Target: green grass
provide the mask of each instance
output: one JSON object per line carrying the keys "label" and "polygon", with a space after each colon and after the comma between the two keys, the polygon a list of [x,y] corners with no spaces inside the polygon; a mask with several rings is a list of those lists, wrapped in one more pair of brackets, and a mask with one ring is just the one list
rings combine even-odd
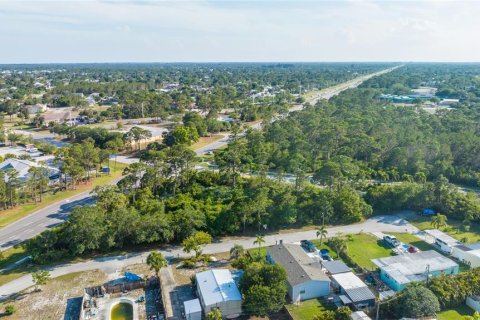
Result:
{"label": "green grass", "polygon": [[112,173],[109,175],[104,175],[93,179],[91,183],[77,186],[76,190],[69,190],[45,194],[41,203],[32,203],[22,204],[12,209],[5,210],[0,212],[0,229],[38,210],[46,207],[52,204],[69,198],[83,192],[91,190],[97,186],[105,185],[115,179],[121,177],[123,169],[126,165],[117,163],[116,169],[112,169]]}
{"label": "green grass", "polygon": [[320,247],[320,243],[319,239],[314,239],[316,240],[311,240],[319,250],[324,249],[325,249],[329,250],[330,254],[331,257],[335,260],[339,259],[336,253],[325,243],[327,241],[324,239],[322,244]]}
{"label": "green grass", "polygon": [[256,256],[260,255],[262,257],[266,257],[267,252],[267,248],[264,246],[262,246],[259,250],[258,246],[257,248],[252,248],[247,250],[252,256]]}
{"label": "green grass", "polygon": [[360,234],[352,235],[352,241],[348,241],[347,246],[347,253],[350,258],[356,263],[360,266],[367,270],[371,270],[376,268],[370,260],[372,259],[390,256],[393,255],[392,249],[384,244],[383,241],[372,235],[361,233]]}
{"label": "green grass", "polygon": [[297,305],[295,304],[291,304],[285,305],[286,309],[287,309],[294,320],[311,320],[316,315],[323,311],[332,309],[327,306],[323,305],[320,300],[316,299],[313,299],[304,301]]}
{"label": "green grass", "polygon": [[25,249],[19,246],[17,247],[10,248],[4,251],[2,251],[2,257],[0,261],[0,269],[2,269],[10,265],[27,256],[29,255],[27,254],[29,253],[25,252]]}
{"label": "green grass", "polygon": [[469,316],[473,315],[474,311],[466,305],[461,306],[454,309],[445,310],[437,314],[437,319],[440,320],[460,320],[465,316]]}
{"label": "green grass", "polygon": [[[457,220],[449,219],[448,221],[449,229],[441,228],[441,230],[447,233],[458,240],[462,240],[461,239],[466,237],[467,243],[471,243],[480,241],[480,224],[476,223],[472,223],[469,231],[467,232],[463,230],[461,221]],[[421,230],[434,229],[434,228],[431,224],[431,219],[427,217],[418,216],[413,219],[411,219],[408,221]]]}

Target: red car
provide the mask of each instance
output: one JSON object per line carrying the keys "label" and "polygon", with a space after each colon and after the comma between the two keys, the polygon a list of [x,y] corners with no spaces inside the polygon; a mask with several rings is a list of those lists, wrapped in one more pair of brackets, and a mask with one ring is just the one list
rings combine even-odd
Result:
{"label": "red car", "polygon": [[408,252],[411,253],[415,253],[419,252],[418,248],[415,247],[411,245],[410,246],[408,249]]}

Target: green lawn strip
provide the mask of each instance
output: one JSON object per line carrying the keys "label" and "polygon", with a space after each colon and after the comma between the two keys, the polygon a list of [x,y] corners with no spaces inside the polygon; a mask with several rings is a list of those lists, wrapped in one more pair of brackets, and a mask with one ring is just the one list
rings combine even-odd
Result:
{"label": "green lawn strip", "polygon": [[289,304],[285,306],[294,320],[311,320],[316,315],[323,311],[328,310],[333,309],[325,305],[318,299],[312,299],[301,302],[297,305],[298,304]]}
{"label": "green lawn strip", "polygon": [[34,203],[22,204],[15,208],[0,212],[0,229],[38,210],[46,207],[54,203],[71,197],[94,188],[97,186],[105,185],[115,179],[121,177],[123,169],[126,165],[117,163],[116,169],[112,169],[111,175],[104,175],[93,179],[91,183],[77,186],[76,190],[61,191],[54,193],[49,193],[44,195],[43,201],[36,204]]}
{"label": "green lawn strip", "polygon": [[[467,238],[467,243],[480,242],[480,224],[471,222],[470,230],[467,232],[463,230],[461,221],[452,219],[448,220],[449,229],[441,228],[442,231],[447,233],[453,237],[459,240],[463,238]],[[413,219],[411,219],[408,221],[421,230],[434,229],[431,223],[431,218],[418,216]]]}
{"label": "green lawn strip", "polygon": [[457,320],[461,319],[465,316],[472,316],[474,312],[475,311],[465,305],[463,305],[454,309],[450,309],[442,311],[441,312],[437,314],[437,319],[440,320]]}
{"label": "green lawn strip", "polygon": [[383,241],[372,235],[363,233],[352,235],[352,241],[348,241],[347,246],[347,253],[350,258],[356,263],[363,268],[368,270],[372,270],[376,269],[375,265],[371,261],[371,259],[380,258],[389,256],[393,255],[392,249],[386,245]]}
{"label": "green lawn strip", "polygon": [[251,257],[260,255],[262,258],[266,257],[267,252],[267,248],[264,246],[260,247],[262,248],[253,248],[246,250],[253,256]]}
{"label": "green lawn strip", "polygon": [[27,254],[29,253],[25,252],[25,249],[20,246],[16,247],[10,248],[1,252],[2,256],[0,260],[0,269],[2,269],[8,266],[29,255]]}

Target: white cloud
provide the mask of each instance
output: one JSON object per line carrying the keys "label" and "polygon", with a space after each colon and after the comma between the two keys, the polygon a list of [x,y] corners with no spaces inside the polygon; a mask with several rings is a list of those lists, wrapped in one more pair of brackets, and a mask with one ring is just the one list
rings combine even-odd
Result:
{"label": "white cloud", "polygon": [[391,1],[385,2],[364,1],[316,2],[311,1],[281,2],[265,1],[261,2],[155,1],[116,1],[87,1],[0,1],[0,63],[30,62],[143,61],[314,61],[365,60],[440,60],[447,61],[478,60],[480,44],[476,39],[480,24],[476,14],[480,9],[480,2]]}

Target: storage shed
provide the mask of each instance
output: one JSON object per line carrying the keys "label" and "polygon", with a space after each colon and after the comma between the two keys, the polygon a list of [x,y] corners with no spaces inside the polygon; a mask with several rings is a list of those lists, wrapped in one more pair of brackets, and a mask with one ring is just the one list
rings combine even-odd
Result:
{"label": "storage shed", "polygon": [[357,309],[374,306],[375,302],[375,296],[365,283],[359,278],[351,272],[346,272],[348,273],[343,273],[332,275],[332,286],[339,294],[340,299],[344,305],[350,305]]}
{"label": "storage shed", "polygon": [[194,299],[192,300],[184,301],[184,305],[185,319],[188,320],[202,320],[202,310],[199,299]]}

